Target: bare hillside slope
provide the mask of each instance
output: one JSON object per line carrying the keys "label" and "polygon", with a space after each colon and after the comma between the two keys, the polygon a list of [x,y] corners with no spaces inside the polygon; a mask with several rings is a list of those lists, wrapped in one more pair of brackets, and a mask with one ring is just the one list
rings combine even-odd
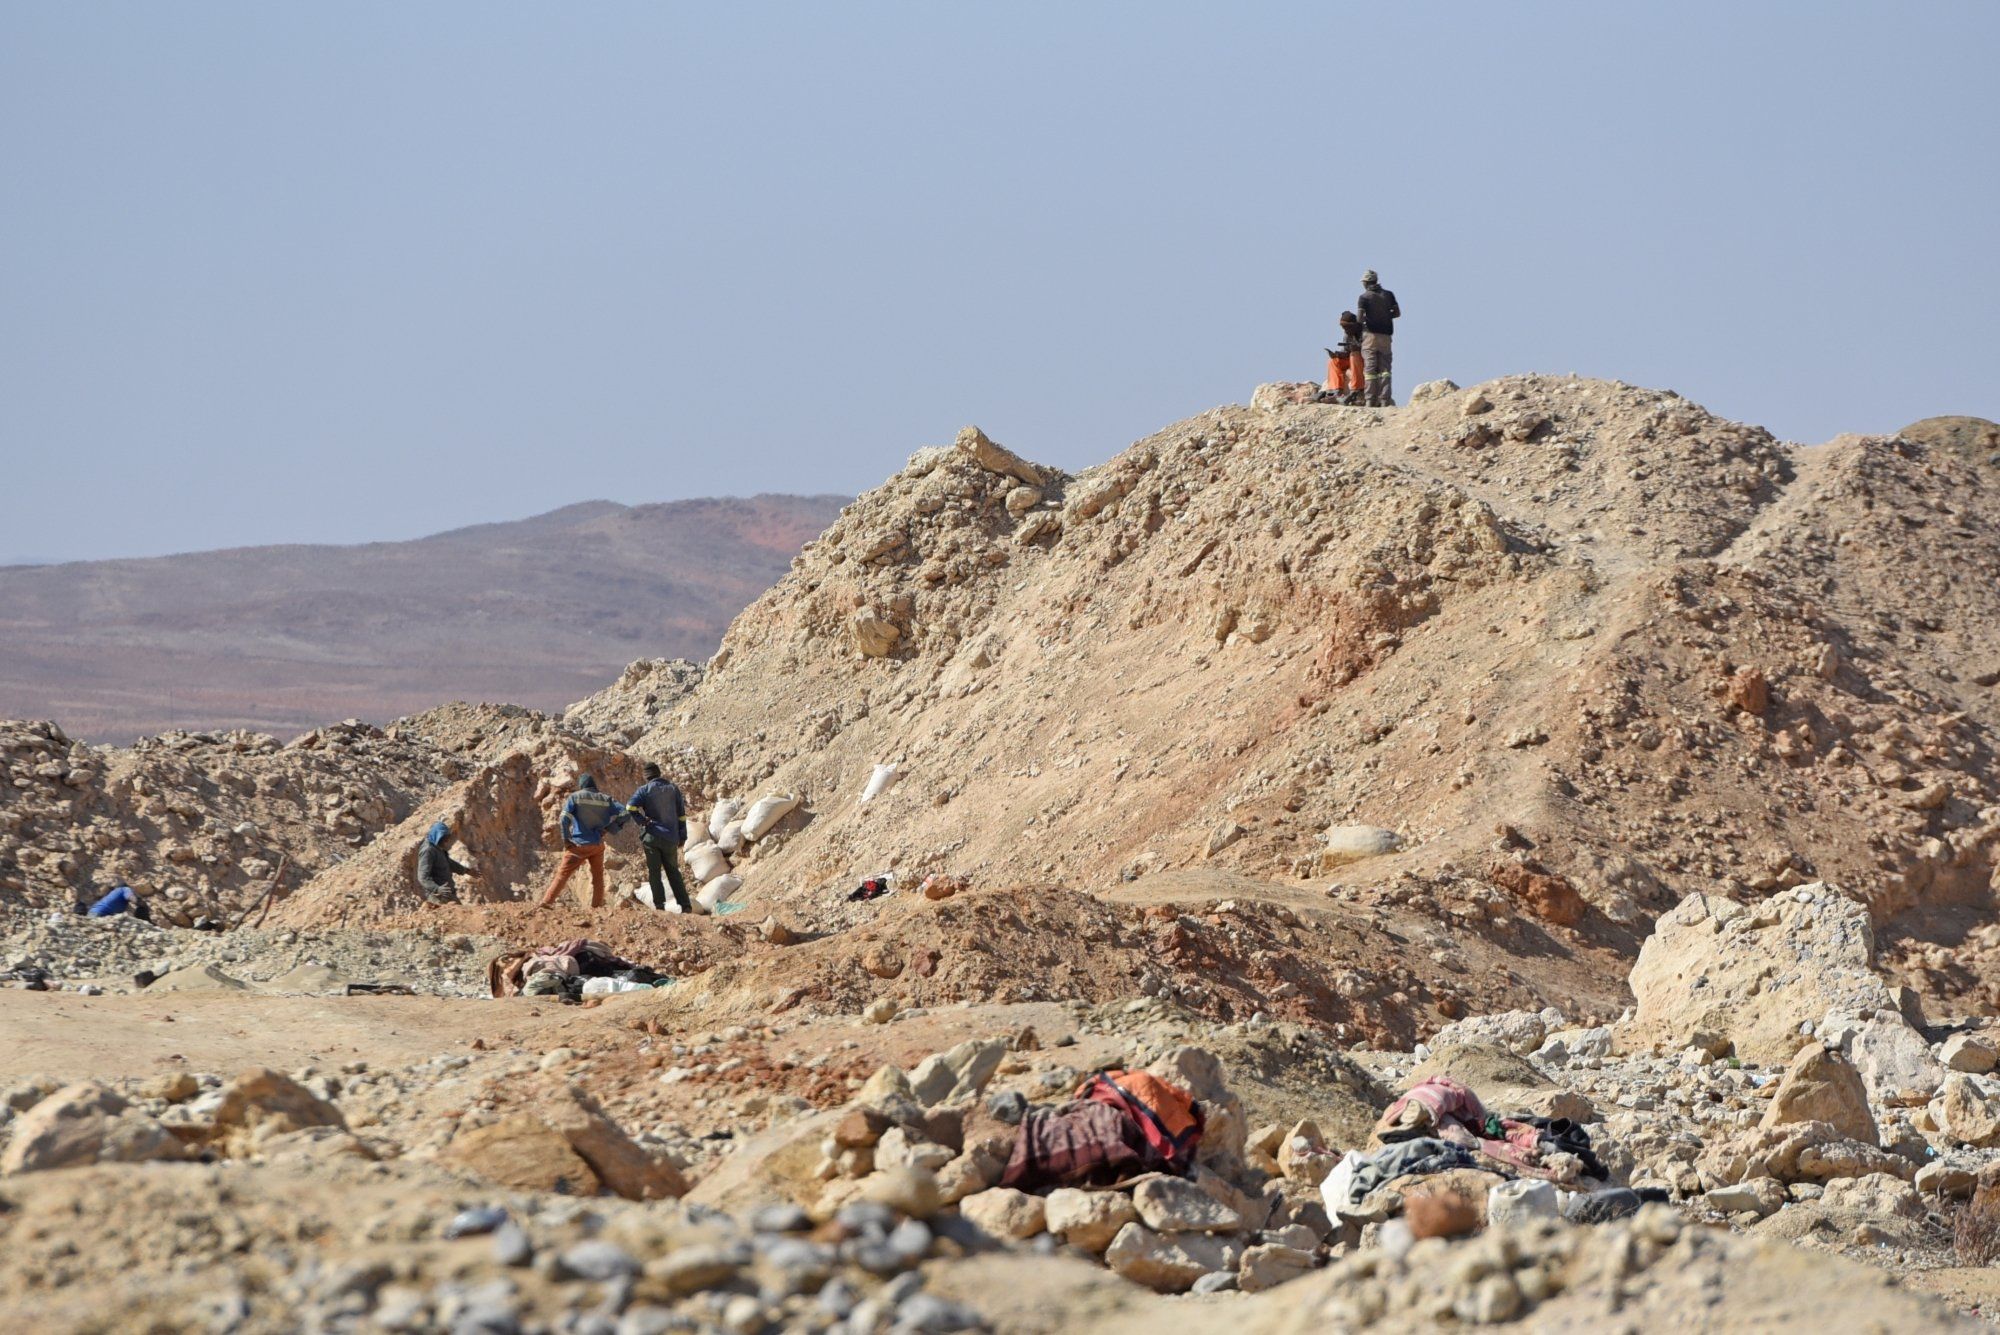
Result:
{"label": "bare hillside slope", "polygon": [[490,699],[553,709],[593,687],[641,650],[707,657],[730,618],[775,579],[797,548],[832,517],[839,498],[767,496],[635,506],[593,501],[513,523],[480,525],[409,542],[234,549],[153,559],[75,563],[0,571],[0,717],[57,718],[76,736],[116,742],[168,728],[294,730],[348,715],[379,722],[453,698]]}

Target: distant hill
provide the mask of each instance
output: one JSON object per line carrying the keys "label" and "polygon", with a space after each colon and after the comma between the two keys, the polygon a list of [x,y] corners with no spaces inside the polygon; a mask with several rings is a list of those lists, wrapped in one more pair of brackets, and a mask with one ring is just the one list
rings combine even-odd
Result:
{"label": "distant hill", "polygon": [[454,699],[505,701],[554,710],[598,688],[636,656],[707,658],[731,619],[776,580],[802,545],[832,522],[846,497],[763,495],[636,506],[591,501],[520,521],[475,526],[407,542],[242,548],[156,558],[0,568],[0,717],[55,718],[75,737],[118,742],[161,729],[246,727],[281,732],[348,716],[380,721]]}

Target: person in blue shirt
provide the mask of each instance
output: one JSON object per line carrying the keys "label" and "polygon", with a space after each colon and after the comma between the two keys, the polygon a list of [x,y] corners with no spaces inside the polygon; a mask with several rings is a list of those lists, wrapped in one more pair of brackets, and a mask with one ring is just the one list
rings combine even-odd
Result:
{"label": "person in blue shirt", "polygon": [[87,908],[87,917],[110,917],[127,914],[151,922],[150,910],[141,897],[127,885],[120,885]]}
{"label": "person in blue shirt", "polygon": [[622,827],[628,818],[626,806],[600,791],[593,776],[585,774],[578,777],[575,789],[565,803],[560,822],[564,845],[563,859],[538,907],[551,907],[575,872],[586,864],[590,868],[592,887],[591,908],[602,908],[605,902],[604,861],[604,837]]}
{"label": "person in blue shirt", "polygon": [[640,841],[646,855],[653,906],[658,910],[665,909],[665,892],[662,882],[663,872],[682,914],[692,912],[691,903],[680,864],[680,850],[686,838],[686,806],[684,796],[676,785],[664,779],[659,764],[649,763],[644,766],[645,781],[630,799],[626,809],[639,820],[641,827]]}

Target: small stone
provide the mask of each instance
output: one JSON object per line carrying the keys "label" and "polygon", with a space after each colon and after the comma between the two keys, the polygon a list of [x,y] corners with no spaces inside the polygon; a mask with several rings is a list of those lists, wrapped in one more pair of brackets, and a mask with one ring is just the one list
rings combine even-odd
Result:
{"label": "small stone", "polygon": [[1970,1033],[1957,1033],[1946,1039],[1940,1050],[1940,1059],[1949,1070],[1978,1074],[1986,1074],[1994,1070],[1996,1063],[2000,1063],[2000,1051],[1982,1035]]}
{"label": "small stone", "polygon": [[744,1259],[729,1248],[710,1245],[696,1245],[677,1248],[646,1263],[644,1271],[647,1278],[658,1283],[677,1297],[722,1285],[735,1277]]}
{"label": "small stone", "polygon": [[1102,1253],[1125,1225],[1138,1220],[1138,1213],[1129,1196],[1122,1192],[1058,1188],[1045,1197],[1045,1226],[1049,1232],[1060,1236],[1070,1244],[1090,1253]]}
{"label": "small stone", "polygon": [[995,1093],[988,1098],[986,1106],[989,1114],[996,1120],[1007,1125],[1017,1125],[1024,1119],[1029,1103],[1021,1091],[1009,1090]]}
{"label": "small stone", "polygon": [[453,1239],[490,1234],[507,1222],[509,1216],[506,1208],[497,1206],[477,1206],[460,1212],[445,1227],[443,1235],[446,1239]]}
{"label": "small stone", "polygon": [[958,1206],[961,1215],[993,1237],[1012,1240],[1024,1240],[1043,1232],[1046,1225],[1044,1198],[1006,1187],[995,1187],[963,1198]]}
{"label": "small stone", "polygon": [[614,1244],[600,1240],[590,1240],[567,1247],[558,1258],[560,1271],[571,1276],[588,1280],[605,1281],[637,1274],[641,1270],[638,1261]]}
{"label": "small stone", "polygon": [[503,1267],[516,1268],[528,1265],[533,1260],[534,1250],[530,1236],[517,1224],[509,1222],[499,1226],[492,1235],[492,1250],[495,1263]]}
{"label": "small stone", "polygon": [[1229,1233],[1242,1230],[1246,1225],[1243,1216],[1190,1181],[1181,1178],[1157,1177],[1142,1181],[1133,1193],[1133,1203],[1141,1220],[1155,1232],[1173,1234],[1186,1232]]}
{"label": "small stone", "polygon": [[873,1000],[862,1010],[862,1018],[865,1023],[873,1025],[881,1025],[889,1023],[896,1017],[899,1009],[898,1004],[894,998],[884,996]]}
{"label": "small stone", "polygon": [[747,1220],[751,1230],[762,1233],[793,1233],[809,1231],[812,1226],[810,1218],[800,1206],[788,1202],[769,1204],[758,1207],[749,1213]]}

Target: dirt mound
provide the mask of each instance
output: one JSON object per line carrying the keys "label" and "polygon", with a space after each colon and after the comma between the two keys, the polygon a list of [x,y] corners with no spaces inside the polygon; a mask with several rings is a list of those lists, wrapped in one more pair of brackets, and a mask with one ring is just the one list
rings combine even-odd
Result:
{"label": "dirt mound", "polygon": [[[543,718],[530,727],[502,729],[496,736],[479,727],[461,733],[461,743],[477,754],[499,749],[498,757],[468,766],[470,772],[432,796],[352,858],[318,876],[281,903],[272,914],[273,922],[304,926],[361,926],[423,907],[415,880],[416,853],[433,822],[447,821],[459,839],[453,856],[476,869],[476,875],[457,878],[460,900],[477,903],[518,901],[535,897],[552,873],[561,851],[560,810],[580,774],[592,773],[608,792],[627,793],[640,783],[640,764],[625,755],[583,741]],[[628,834],[607,852],[607,875],[627,885],[634,865],[643,879],[643,859],[632,854],[633,837]]]}
{"label": "dirt mound", "polygon": [[1960,453],[1972,462],[1992,466],[2000,465],[2000,424],[1983,418],[1967,416],[1940,416],[1923,419],[1904,428],[1896,434],[1905,439]]}
{"label": "dirt mound", "polygon": [[204,913],[231,921],[260,896],[282,858],[288,860],[286,883],[293,887],[346,859],[463,771],[461,761],[433,746],[352,721],[307,732],[288,743],[257,733],[170,733],[124,748],[93,747],[72,740],[52,723],[0,722],[0,901],[66,909],[126,882],[152,899],[163,920],[187,920]]}
{"label": "dirt mound", "polygon": [[[1485,939],[1518,916],[1566,943],[1634,951],[1650,917],[1697,890],[1749,898],[1821,878],[1874,905],[1891,960],[1940,999],[1978,991],[1985,969],[1921,965],[1927,946],[1956,943],[1967,924],[1897,916],[1988,902],[2000,823],[1991,759],[2000,717],[2000,592],[1950,572],[2000,561],[2000,502],[1986,476],[1953,451],[1906,440],[1854,438],[1802,451],[1666,393],[1598,381],[1511,376],[1390,414],[1311,405],[1221,409],[1173,426],[1074,478],[1021,461],[971,430],[859,499],[734,626],[698,684],[638,671],[571,713],[590,728],[668,761],[699,803],[797,793],[801,810],[734,857],[750,904],[791,911],[876,870],[1098,887],[1170,873],[1299,882],[1320,876],[1330,827],[1385,827],[1401,848],[1339,869],[1342,896],[1391,903],[1408,878],[1483,881],[1495,905],[1466,928]],[[862,790],[885,763],[900,779],[868,802]]]}

